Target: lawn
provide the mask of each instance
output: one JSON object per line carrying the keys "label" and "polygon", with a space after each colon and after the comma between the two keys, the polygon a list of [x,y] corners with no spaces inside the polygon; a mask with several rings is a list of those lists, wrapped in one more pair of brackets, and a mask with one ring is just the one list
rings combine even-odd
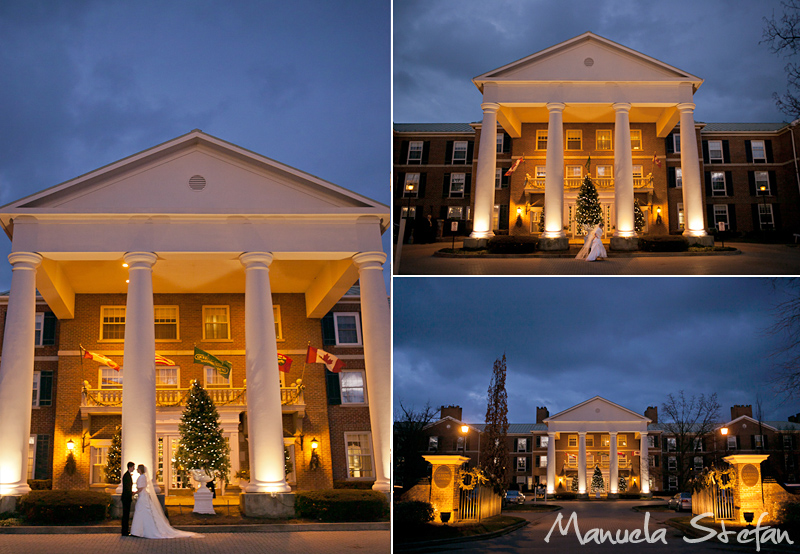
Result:
{"label": "lawn", "polygon": [[410,527],[402,527],[395,525],[393,536],[395,544],[401,544],[446,539],[455,539],[490,533],[502,530],[525,520],[518,517],[501,515],[485,519],[482,523],[467,525],[441,525],[427,524]]}

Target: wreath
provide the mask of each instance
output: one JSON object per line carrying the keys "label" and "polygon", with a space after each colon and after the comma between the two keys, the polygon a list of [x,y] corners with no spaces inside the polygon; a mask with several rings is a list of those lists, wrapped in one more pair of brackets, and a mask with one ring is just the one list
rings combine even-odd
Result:
{"label": "wreath", "polygon": [[459,477],[459,489],[469,491],[473,490],[478,486],[487,484],[488,480],[480,469],[476,467],[468,471],[461,471]]}

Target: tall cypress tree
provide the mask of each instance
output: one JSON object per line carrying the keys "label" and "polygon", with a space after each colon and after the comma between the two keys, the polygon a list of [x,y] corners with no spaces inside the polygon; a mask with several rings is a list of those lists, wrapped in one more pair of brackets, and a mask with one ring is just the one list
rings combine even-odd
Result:
{"label": "tall cypress tree", "polygon": [[484,435],[481,441],[481,469],[496,493],[502,495],[507,487],[507,474],[508,451],[506,440],[508,430],[507,407],[507,393],[505,388],[506,374],[506,359],[504,354],[501,359],[496,360],[493,367],[493,375],[488,391],[488,399]]}
{"label": "tall cypress tree", "polygon": [[579,191],[576,201],[575,219],[578,226],[594,226],[603,221],[602,210],[599,200],[599,196],[596,189],[589,176],[587,174]]}
{"label": "tall cypress tree", "polygon": [[190,469],[203,469],[210,475],[222,478],[227,482],[230,468],[230,448],[224,437],[219,422],[219,415],[207,391],[195,380],[192,385],[185,409],[182,415],[179,426],[180,442],[175,454],[175,461],[179,472],[185,476]]}
{"label": "tall cypress tree", "polygon": [[110,484],[119,484],[121,479],[121,427],[117,427],[107,454],[107,459],[105,469],[106,482]]}

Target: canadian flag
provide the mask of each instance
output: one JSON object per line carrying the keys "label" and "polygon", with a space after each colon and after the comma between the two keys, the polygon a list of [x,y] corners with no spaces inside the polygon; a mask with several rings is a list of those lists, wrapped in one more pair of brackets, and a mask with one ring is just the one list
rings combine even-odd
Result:
{"label": "canadian flag", "polygon": [[306,363],[323,363],[330,372],[339,373],[345,364],[335,356],[322,350],[309,346],[308,349]]}

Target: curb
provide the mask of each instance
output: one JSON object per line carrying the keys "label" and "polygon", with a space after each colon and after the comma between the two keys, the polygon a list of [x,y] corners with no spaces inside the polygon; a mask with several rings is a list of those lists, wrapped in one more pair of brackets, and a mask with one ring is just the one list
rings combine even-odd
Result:
{"label": "curb", "polygon": [[[573,254],[567,253],[545,253],[515,254],[491,254],[487,253],[479,254],[456,254],[437,251],[433,253],[433,257],[453,259],[515,259],[560,258],[564,259],[569,258],[574,258],[577,251]],[[627,258],[676,257],[715,256],[720,256],[739,255],[743,252],[737,249],[733,251],[707,252],[608,252],[608,259],[621,258]]]}
{"label": "curb", "polygon": [[510,533],[530,524],[530,521],[525,520],[511,525],[507,527],[494,532],[471,536],[448,539],[441,539],[422,542],[401,544],[393,544],[393,551],[398,552],[437,552],[439,546],[447,544],[454,544],[458,543],[479,541],[498,537]]}
{"label": "curb", "polygon": [[[221,533],[272,533],[317,531],[390,531],[390,522],[361,522],[359,523],[320,523],[298,524],[254,524],[232,525],[198,525],[176,526],[176,529],[206,534]],[[5,534],[120,534],[120,526],[14,526],[12,527],[0,527],[0,535]]]}

